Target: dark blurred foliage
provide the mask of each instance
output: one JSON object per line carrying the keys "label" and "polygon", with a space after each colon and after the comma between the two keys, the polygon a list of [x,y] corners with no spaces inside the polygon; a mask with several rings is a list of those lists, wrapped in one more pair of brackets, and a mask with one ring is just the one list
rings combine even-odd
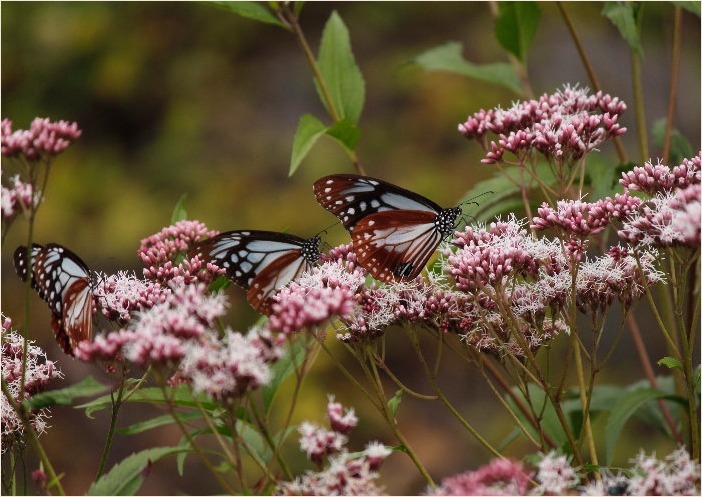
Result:
{"label": "dark blurred foliage", "polygon": [[[302,113],[326,116],[313,87],[310,70],[293,37],[282,29],[240,18],[211,4],[188,2],[75,2],[2,2],[2,115],[22,129],[36,116],[79,121],[84,136],[56,161],[37,221],[36,241],[63,243],[82,256],[94,270],[141,269],[136,253],[140,240],[167,225],[175,202],[185,192],[188,214],[217,230],[256,228],[312,235],[335,220],[313,200],[311,182],[325,174],[353,170],[343,151],[328,139],[321,140],[291,179],[287,173],[294,130]],[[336,9],[349,29],[354,52],[366,82],[366,105],[360,124],[362,136],[357,152],[367,172],[417,191],[448,207],[474,185],[494,172],[480,163],[481,151],[457,133],[456,125],[481,107],[508,106],[518,96],[487,84],[444,73],[424,73],[410,63],[413,56],[448,41],[461,41],[466,60],[483,63],[507,60],[493,36],[489,3],[443,2],[310,2],[303,8],[302,25],[313,47],[317,47],[324,21]],[[489,455],[436,404],[405,399],[400,408],[400,424],[438,482],[441,477],[487,462]],[[602,3],[567,3],[604,90],[630,103],[623,123],[631,130],[623,138],[632,160],[638,163],[628,49],[611,23],[599,15]],[[52,429],[43,438],[69,493],[83,493],[94,476],[109,418],[105,412],[88,421],[79,410],[53,408]],[[543,3],[541,21],[529,58],[529,76],[535,93],[552,92],[566,83],[588,85],[587,77],[555,3]],[[643,80],[648,126],[666,114],[673,9],[670,3],[645,3]],[[328,391],[361,413],[361,422],[353,437],[352,450],[371,438],[394,444],[378,417],[321,356],[304,390],[297,417],[321,420]],[[488,440],[501,441],[514,427],[476,373],[462,363],[447,361],[443,377],[449,395]],[[676,126],[695,144],[700,134],[700,19],[685,12]],[[177,477],[172,459],[156,464],[141,493],[217,493],[210,478],[191,457],[183,478]],[[14,224],[2,249],[3,310],[21,327],[22,293],[11,263],[11,251],[26,238],[26,222]],[[50,337],[47,307],[33,295],[31,335],[61,364],[68,385],[95,370],[63,356]],[[391,493],[418,493],[425,487],[407,458],[396,454],[385,463],[383,482]],[[388,362],[419,391],[429,391],[411,364],[412,351],[400,330],[389,338]],[[134,451],[150,446],[176,443],[181,436],[173,428],[138,437],[117,437],[110,465]],[[626,334],[618,358],[600,380],[625,384],[642,377]],[[670,446],[633,422],[620,456],[632,456],[646,432],[646,449]],[[233,324],[244,329],[256,319],[240,290],[231,290]],[[127,405],[119,417],[122,427],[153,413],[152,409]],[[653,330],[649,330],[651,357],[660,358],[661,344]],[[325,239],[332,245],[348,241],[345,233],[337,227]],[[610,143],[600,153],[614,162],[615,152]],[[526,446],[515,445],[511,454],[520,458]],[[651,147],[654,160],[661,150]]]}

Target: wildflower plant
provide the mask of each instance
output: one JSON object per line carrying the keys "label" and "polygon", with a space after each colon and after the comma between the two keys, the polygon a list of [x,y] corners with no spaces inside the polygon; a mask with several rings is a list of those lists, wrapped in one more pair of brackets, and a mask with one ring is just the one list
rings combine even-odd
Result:
{"label": "wildflower plant", "polygon": [[[176,206],[167,227],[133,245],[143,266],[139,272],[94,273],[91,285],[97,334],[75,346],[74,357],[108,376],[109,382],[90,378],[67,388],[45,391],[50,380],[63,378],[56,364],[3,317],[2,390],[3,465],[11,455],[3,489],[16,491],[21,448],[29,442],[41,461],[31,478],[46,493],[64,494],[61,478],[38,436],[46,430],[50,406],[79,403],[88,415],[109,409],[110,425],[89,494],[135,493],[154,461],[175,455],[181,474],[185,458],[196,458],[226,494],[372,495],[385,493],[379,470],[386,457],[408,457],[425,483],[427,495],[600,495],[608,493],[693,495],[700,492],[699,364],[700,200],[702,152],[684,157],[671,144],[673,114],[668,116],[661,160],[651,160],[643,143],[639,165],[631,165],[622,141],[627,103],[600,89],[584,50],[580,52],[594,88],[565,82],[534,97],[525,68],[529,36],[509,42],[504,25],[538,26],[537,4],[504,3],[497,6],[498,39],[511,56],[511,65],[500,66],[500,78],[465,68],[452,43],[424,53],[414,60],[422,69],[447,68],[485,79],[519,93],[520,100],[505,108],[469,109],[457,132],[483,151],[482,167],[495,169],[495,176],[467,192],[466,199],[488,189],[495,194],[477,208],[476,216],[440,244],[438,260],[410,282],[378,283],[360,265],[352,244],[328,248],[317,265],[276,293],[270,316],[240,331],[226,324],[231,309],[224,269],[187,255],[195,245],[219,232],[188,216],[182,202]],[[304,114],[293,137],[290,175],[298,169],[317,140],[326,135],[339,142],[357,174],[366,174],[357,150],[366,86],[351,49],[349,31],[336,11],[329,17],[315,57],[301,25],[302,4],[223,2],[227,11],[280,27],[296,39],[309,65],[327,118]],[[2,120],[2,167],[18,170],[2,188],[3,238],[20,214],[27,214],[27,245],[32,246],[36,218],[55,158],[82,135],[77,123],[36,118],[27,130],[15,130],[10,119]],[[439,479],[424,462],[421,448],[398,415],[407,396],[446,410],[492,459],[482,467]],[[330,396],[327,406],[328,428],[299,419],[296,411],[305,380],[323,353],[348,381],[339,390],[357,392],[388,426],[387,443],[375,441],[352,453],[359,416]],[[489,387],[513,432],[506,441],[490,440],[448,396],[440,374],[447,362],[469,364],[471,373]],[[644,420],[664,432],[673,451],[662,461],[641,451],[627,470],[613,466],[621,432],[646,403]],[[112,441],[117,435],[134,436],[163,425],[174,425],[182,438],[170,445],[145,449],[108,468]],[[617,372],[612,358],[628,329],[645,377],[643,384],[625,385],[604,382],[602,372]],[[430,391],[419,392],[387,361],[387,351],[398,340],[406,340]],[[634,309],[647,306],[667,350],[650,352],[668,375],[656,377]],[[117,430],[122,407],[135,401],[153,406],[154,417]],[[602,179],[590,160],[607,148],[615,148],[619,160]],[[582,48],[565,5],[558,7],[577,45]],[[638,13],[628,4],[619,11],[635,26]],[[529,447],[526,453],[511,449],[509,442],[518,437]],[[628,44],[638,40],[638,30],[622,33]],[[28,277],[24,301],[29,302],[31,281]],[[24,328],[32,318],[27,302]],[[673,5],[678,23],[683,7]],[[605,415],[604,430],[594,422]]]}

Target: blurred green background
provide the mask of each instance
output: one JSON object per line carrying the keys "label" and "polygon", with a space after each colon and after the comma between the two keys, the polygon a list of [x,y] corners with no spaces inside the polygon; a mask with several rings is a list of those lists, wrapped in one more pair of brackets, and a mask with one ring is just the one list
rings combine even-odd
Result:
{"label": "blurred green background", "polygon": [[[110,273],[120,269],[142,270],[136,253],[140,240],[166,226],[175,203],[183,193],[190,218],[205,222],[212,229],[267,229],[311,236],[335,220],[315,202],[310,186],[320,175],[353,170],[337,143],[322,138],[292,178],[287,177],[292,138],[302,113],[326,116],[314,90],[308,65],[292,36],[284,30],[238,17],[211,4],[188,2],[2,2],[2,115],[22,129],[36,116],[78,121],[83,137],[56,161],[37,221],[36,241],[63,243],[79,254],[92,269]],[[335,9],[349,28],[354,54],[366,81],[366,104],[360,124],[359,158],[369,173],[424,194],[444,206],[452,205],[477,182],[494,174],[491,167],[479,164],[483,152],[456,131],[457,125],[477,109],[509,104],[519,97],[503,89],[448,73],[425,73],[410,62],[416,55],[449,41],[461,41],[466,59],[479,64],[508,60],[493,37],[490,4],[474,2],[310,2],[303,8],[302,25],[315,52],[324,23]],[[400,422],[436,480],[488,461],[488,454],[436,405],[405,399],[400,411]],[[642,163],[637,153],[628,49],[612,24],[600,16],[602,3],[566,3],[605,91],[630,104],[622,122],[630,131],[622,137],[633,162]],[[90,423],[80,411],[54,407],[51,431],[43,438],[69,493],[83,493],[94,476],[109,418],[104,412]],[[566,83],[590,85],[555,3],[541,3],[542,18],[529,57],[528,71],[535,94],[552,92]],[[643,26],[643,78],[648,126],[666,114],[672,34],[673,6],[646,2]],[[326,360],[319,360],[305,390],[298,417],[321,420],[328,391],[361,413],[361,422],[352,439],[352,450],[372,439],[395,443],[376,415]],[[473,369],[446,362],[447,392],[487,438],[498,443],[513,427]],[[698,148],[700,132],[700,19],[685,11],[676,126]],[[174,462],[157,463],[142,490],[142,494],[211,493],[219,491],[192,460],[183,478],[175,476]],[[22,297],[10,258],[13,251],[26,237],[26,222],[19,220],[11,227],[2,250],[2,310],[21,326]],[[31,335],[58,361],[68,384],[96,371],[64,356],[52,341],[47,307],[33,295]],[[425,487],[406,457],[398,454],[387,461],[382,482],[392,494],[419,493]],[[141,438],[117,437],[110,465],[139,448],[178,442],[179,433],[166,429]],[[626,334],[615,365],[602,379],[624,384],[642,377]],[[407,357],[413,353],[398,331],[398,339],[390,338],[389,362],[418,389],[427,391]],[[257,319],[240,290],[232,289],[232,324],[243,330]],[[633,423],[618,462],[624,464],[640,444],[646,428]],[[125,407],[119,424],[140,419],[154,410]],[[349,240],[338,226],[325,237],[332,246]],[[662,439],[647,435],[646,448],[671,449]],[[660,358],[658,337],[649,333],[651,357]],[[615,162],[614,146],[606,143],[600,154]],[[654,161],[661,151],[654,144],[650,151]],[[511,455],[522,457],[518,443]]]}

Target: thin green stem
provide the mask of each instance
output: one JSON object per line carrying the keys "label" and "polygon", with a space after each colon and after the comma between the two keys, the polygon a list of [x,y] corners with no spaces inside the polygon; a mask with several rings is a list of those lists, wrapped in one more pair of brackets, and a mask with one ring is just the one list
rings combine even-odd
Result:
{"label": "thin green stem", "polygon": [[496,449],[483,437],[479,433],[468,421],[464,419],[444,394],[438,383],[436,376],[431,370],[422,353],[421,348],[416,335],[411,330],[407,330],[408,336],[418,358],[421,366],[434,391],[444,405],[466,430],[474,436],[479,443],[495,456],[502,458],[502,454]]}
{"label": "thin green stem", "polygon": [[125,390],[124,375],[122,375],[121,381],[118,390],[116,400],[114,397],[114,392],[111,393],[112,401],[112,410],[110,424],[107,436],[100,461],[95,479],[97,481],[103,473],[110,451],[115,431],[118,414],[122,403],[123,395]]}
{"label": "thin green stem", "polygon": [[[273,439],[268,429],[265,419],[260,413],[255,403],[250,401],[249,404],[257,424],[266,442],[274,453],[274,455],[280,467],[288,480],[292,480],[293,476],[289,467],[282,457],[281,451],[276,449],[277,445]],[[281,436],[284,436],[283,432],[281,432]]]}

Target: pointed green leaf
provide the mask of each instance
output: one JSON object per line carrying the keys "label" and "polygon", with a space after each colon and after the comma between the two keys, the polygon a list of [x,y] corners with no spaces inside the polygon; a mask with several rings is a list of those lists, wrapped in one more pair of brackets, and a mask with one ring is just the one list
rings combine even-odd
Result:
{"label": "pointed green leaf", "polygon": [[289,176],[292,176],[316,141],[327,131],[327,126],[315,117],[309,114],[306,114],[301,117],[294,137],[292,151]]}
{"label": "pointed green leaf", "polygon": [[249,1],[215,1],[214,4],[244,17],[250,19],[265,23],[276,25],[282,27],[286,27],[272,12],[261,3]]}
{"label": "pointed green leaf", "polygon": [[174,208],[171,217],[170,221],[172,225],[179,221],[187,220],[187,212],[184,206],[185,202],[187,198],[187,193],[184,193],[179,199]]}
{"label": "pointed green leaf", "polygon": [[645,388],[631,391],[621,396],[609,416],[606,424],[605,433],[606,465],[611,466],[614,454],[614,450],[624,425],[636,412],[636,411],[646,403],[652,400],[667,397],[666,393],[656,390]]}
{"label": "pointed green leaf", "polygon": [[[352,50],[348,31],[339,14],[334,11],[327,22],[322,35],[318,59],[318,66],[330,98],[340,119],[346,119],[354,123],[358,123],[363,108],[365,96],[365,83],[361,72],[355,61]],[[323,103],[326,107],[327,103],[322,94],[321,88],[317,85]]]}
{"label": "pointed green leaf", "polygon": [[537,2],[528,1],[528,2],[498,2],[499,12],[494,27],[495,35],[501,46],[518,58],[524,64],[526,63],[528,51],[536,32],[539,23],[541,12]]}
{"label": "pointed green leaf", "polygon": [[388,407],[393,417],[396,418],[396,414],[400,403],[402,399],[403,391],[399,389],[392,398],[388,402]]}
{"label": "pointed green leaf", "polygon": [[334,124],[326,130],[326,134],[339,142],[349,151],[354,151],[357,144],[360,138],[360,131],[354,123],[346,119],[344,119]]}
{"label": "pointed green leaf", "polygon": [[103,475],[95,482],[91,486],[88,491],[87,495],[134,495],[138,490],[143,482],[145,471],[152,463],[168,455],[177,453],[185,449],[177,447],[160,447],[145,450],[131,455],[113,466],[109,472]]}
{"label": "pointed green leaf", "polygon": [[[124,428],[120,428],[116,429],[116,432],[124,435],[131,435],[136,434],[168,424],[175,423],[174,417],[168,414],[160,416],[145,421],[136,423]],[[182,421],[188,421],[201,418],[202,416],[199,411],[193,411],[191,412],[183,412],[178,414],[178,418]]]}
{"label": "pointed green leaf", "polygon": [[656,363],[660,366],[665,366],[669,368],[669,369],[676,368],[682,370],[683,370],[683,368],[682,363],[678,360],[672,357],[665,357],[661,359]]}
{"label": "pointed green leaf", "polygon": [[623,39],[627,42],[631,49],[635,51],[642,59],[644,55],[638,31],[634,8],[630,2],[618,1],[606,1],[601,13],[610,20],[618,29]]}
{"label": "pointed green leaf", "polygon": [[75,398],[90,396],[105,391],[108,387],[97,381],[92,376],[88,376],[78,383],[65,388],[38,393],[25,401],[25,406],[29,409],[38,409],[52,406],[53,405],[70,405]]}
{"label": "pointed green leaf", "polygon": [[586,181],[591,187],[591,192],[589,197],[592,201],[610,196],[614,196],[615,191],[618,186],[617,180],[620,176],[615,177],[617,169],[616,166],[609,162],[599,154],[591,154],[588,158],[587,165],[585,169]]}
{"label": "pointed green leaf", "polygon": [[501,86],[507,88],[516,93],[520,94],[523,90],[517,74],[512,66],[507,63],[497,63],[478,65],[465,60],[462,55],[462,45],[457,42],[450,42],[429,50],[416,57],[414,61],[425,71],[447,71]]}

